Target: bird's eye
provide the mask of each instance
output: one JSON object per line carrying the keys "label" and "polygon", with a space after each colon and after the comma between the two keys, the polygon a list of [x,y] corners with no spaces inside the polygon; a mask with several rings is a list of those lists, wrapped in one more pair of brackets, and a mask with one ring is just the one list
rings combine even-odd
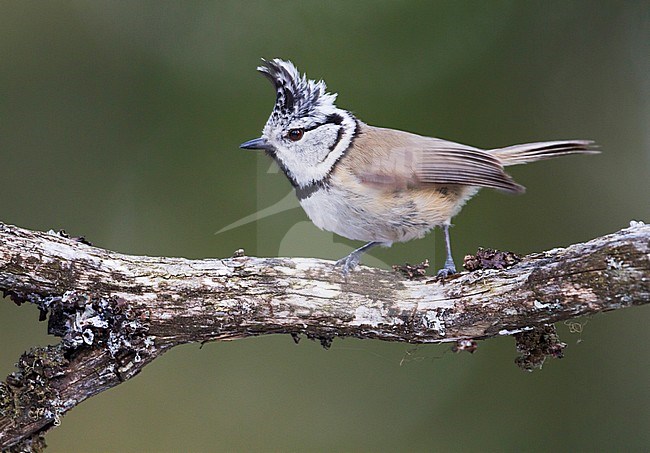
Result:
{"label": "bird's eye", "polygon": [[296,129],[292,129],[288,131],[288,137],[290,140],[295,142],[300,140],[303,137],[304,133],[304,129],[300,128]]}

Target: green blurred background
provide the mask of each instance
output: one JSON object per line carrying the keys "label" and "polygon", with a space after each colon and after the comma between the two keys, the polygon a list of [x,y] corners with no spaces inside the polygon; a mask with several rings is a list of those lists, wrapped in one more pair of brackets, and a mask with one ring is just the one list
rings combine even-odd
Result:
{"label": "green blurred background", "polygon": [[[485,190],[456,218],[452,234],[456,263],[480,245],[526,253],[585,240],[626,227],[631,219],[650,220],[650,2],[471,2],[314,2],[88,2],[1,2],[0,16],[0,221],[38,230],[65,228],[71,235],[86,235],[95,245],[125,253],[199,258],[228,256],[240,246],[250,255],[285,255],[339,258],[357,244],[315,229],[300,209],[291,209],[216,235],[221,228],[284,199],[291,186],[264,156],[238,149],[239,143],[258,136],[274,102],[273,89],[255,70],[261,56],[289,58],[313,78],[324,78],[333,92],[340,92],[338,105],[353,111],[366,122],[445,138],[487,148],[545,139],[590,138],[599,142],[603,155],[562,159],[511,169],[529,193],[517,198]],[[647,450],[650,446],[650,374],[648,306],[581,319],[582,334],[557,326],[567,347],[565,360],[548,362],[543,370],[528,375],[515,367],[513,339],[502,338],[481,342],[477,353],[453,355],[447,345],[420,346],[338,338],[328,352],[306,339],[296,346],[288,335],[174,348],[129,382],[89,400],[70,412],[48,437],[50,451],[538,451]],[[32,345],[54,343],[34,308],[1,301],[0,310],[1,375],[10,373],[18,356]],[[443,242],[437,232],[422,240],[374,251],[368,264],[417,262],[427,257],[443,263]]]}

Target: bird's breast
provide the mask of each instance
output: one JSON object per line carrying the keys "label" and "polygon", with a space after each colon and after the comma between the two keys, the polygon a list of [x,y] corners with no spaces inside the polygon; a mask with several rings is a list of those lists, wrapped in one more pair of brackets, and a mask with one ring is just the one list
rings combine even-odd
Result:
{"label": "bird's breast", "polygon": [[312,222],[319,228],[353,240],[386,242],[384,243],[401,242],[421,237],[436,226],[448,223],[460,208],[462,203],[453,188],[445,190],[410,190],[383,192],[375,189],[353,188],[342,188],[334,183],[316,190],[307,197],[300,200],[301,205]]}

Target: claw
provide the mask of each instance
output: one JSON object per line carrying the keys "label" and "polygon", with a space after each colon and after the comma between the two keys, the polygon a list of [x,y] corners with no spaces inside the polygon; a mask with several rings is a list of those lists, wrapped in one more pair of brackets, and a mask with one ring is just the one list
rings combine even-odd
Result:
{"label": "claw", "polygon": [[452,261],[451,263],[447,262],[443,268],[438,271],[436,275],[439,278],[443,278],[441,279],[447,278],[457,273],[455,266]]}
{"label": "claw", "polygon": [[342,275],[346,276],[355,268],[356,268],[359,263],[360,259],[359,255],[352,252],[352,253],[341,259],[336,262],[334,266],[337,267],[342,267]]}
{"label": "claw", "polygon": [[358,265],[361,258],[364,252],[373,247],[380,244],[377,242],[370,242],[355,250],[345,257],[339,260],[335,263],[335,267],[342,266],[342,273],[344,277],[347,277],[350,272]]}

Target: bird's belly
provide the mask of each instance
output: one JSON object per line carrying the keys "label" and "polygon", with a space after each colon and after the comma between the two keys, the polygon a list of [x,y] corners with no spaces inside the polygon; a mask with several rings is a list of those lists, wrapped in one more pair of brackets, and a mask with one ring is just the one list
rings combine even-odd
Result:
{"label": "bird's belly", "polygon": [[300,202],[307,215],[316,226],[324,230],[333,232],[348,239],[366,241],[375,241],[387,243],[408,241],[423,236],[434,227],[449,222],[450,218],[455,215],[462,205],[456,197],[448,200],[431,191],[413,191],[382,193],[362,193],[330,188],[318,190]]}

